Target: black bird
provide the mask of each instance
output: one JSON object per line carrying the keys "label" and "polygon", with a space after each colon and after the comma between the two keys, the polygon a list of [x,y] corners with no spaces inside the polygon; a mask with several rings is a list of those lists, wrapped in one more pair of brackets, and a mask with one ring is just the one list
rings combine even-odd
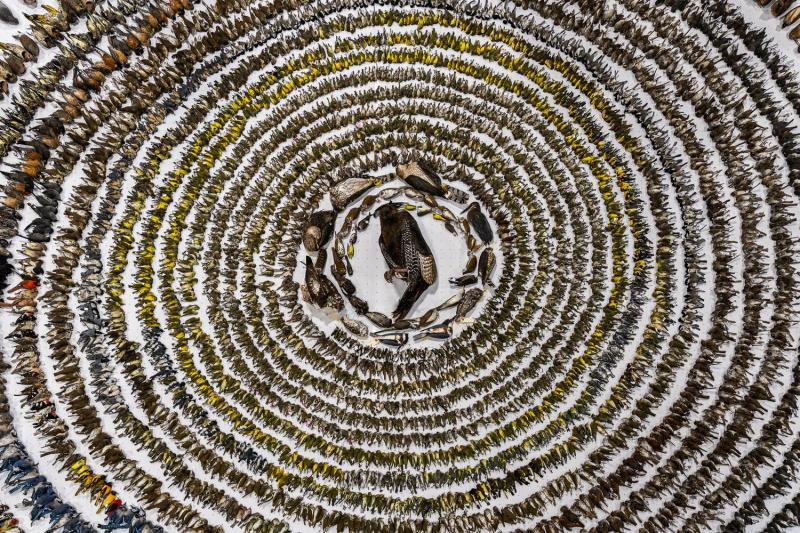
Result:
{"label": "black bird", "polygon": [[414,188],[421,191],[437,196],[444,196],[447,189],[442,183],[441,179],[435,170],[425,163],[421,161],[398,165],[396,169],[396,174]]}
{"label": "black bird", "polygon": [[382,206],[375,211],[381,222],[380,247],[389,269],[384,276],[389,283],[395,276],[409,283],[393,314],[396,320],[403,318],[426,289],[436,281],[437,272],[434,258],[413,216],[396,204],[390,203]]}
{"label": "black bird", "polygon": [[340,312],[345,307],[341,296],[330,279],[326,277],[323,273],[317,270],[311,257],[307,256],[305,264],[305,284],[300,286],[301,293],[304,300],[320,308],[330,307]]}
{"label": "black bird", "polygon": [[471,202],[462,213],[467,213],[466,217],[472,227],[478,236],[485,244],[489,244],[493,239],[493,232],[486,216],[482,212],[478,202]]}
{"label": "black bird", "polygon": [[310,252],[315,252],[326,245],[333,232],[334,224],[336,217],[336,212],[329,210],[315,211],[309,215],[304,228],[303,241],[305,248]]}

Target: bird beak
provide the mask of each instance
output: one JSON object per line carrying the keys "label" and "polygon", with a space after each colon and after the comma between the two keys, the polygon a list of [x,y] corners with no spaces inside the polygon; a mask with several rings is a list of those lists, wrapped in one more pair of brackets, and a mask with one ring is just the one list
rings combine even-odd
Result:
{"label": "bird beak", "polygon": [[462,215],[471,209],[472,203],[465,208],[465,209],[460,212]]}

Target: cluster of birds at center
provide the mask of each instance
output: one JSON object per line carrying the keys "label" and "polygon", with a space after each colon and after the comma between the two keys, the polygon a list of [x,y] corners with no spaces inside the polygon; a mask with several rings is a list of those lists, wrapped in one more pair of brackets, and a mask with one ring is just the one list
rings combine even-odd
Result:
{"label": "cluster of birds at center", "polygon": [[[495,234],[478,201],[471,201],[462,211],[461,218],[441,203],[446,200],[458,205],[466,202],[469,194],[445,182],[433,165],[420,160],[398,165],[394,172],[378,176],[364,174],[345,178],[334,184],[329,192],[332,210],[316,210],[309,214],[304,225],[302,242],[306,252],[317,255],[315,260],[309,254],[304,261],[304,282],[298,286],[303,300],[317,308],[334,310],[345,329],[358,337],[371,338],[370,345],[381,344],[400,349],[413,337],[414,341],[431,340],[443,341],[452,337],[454,324],[469,322],[468,317],[493,284],[491,280],[498,258],[492,246]],[[405,282],[406,287],[390,317],[369,307],[369,302],[357,296],[355,286],[348,276],[353,276],[352,259],[358,234],[366,229],[374,217],[380,222],[379,248],[386,265],[384,280],[390,284],[396,278]],[[453,236],[464,236],[468,255],[462,275],[449,280],[454,287],[460,287],[461,291],[416,317],[409,319],[408,314],[423,294],[436,283],[438,274],[435,257],[413,213],[441,221]],[[336,284],[327,276],[325,269],[329,252],[326,247],[332,240],[330,273]],[[349,208],[341,228],[335,232],[337,215]],[[348,315],[345,299],[356,314],[364,317],[369,324]],[[386,186],[361,199],[358,206],[350,207],[371,189]],[[448,309],[454,309],[454,315],[439,321]],[[412,204],[415,199],[421,201],[421,205]],[[405,195],[410,200],[399,202]],[[471,287],[480,283],[484,288]],[[381,329],[372,332],[370,326]]]}

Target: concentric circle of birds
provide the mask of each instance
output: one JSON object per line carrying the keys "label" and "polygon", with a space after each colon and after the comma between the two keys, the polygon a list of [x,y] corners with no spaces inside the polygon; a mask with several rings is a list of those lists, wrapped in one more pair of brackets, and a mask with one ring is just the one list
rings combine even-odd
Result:
{"label": "concentric circle of birds", "polygon": [[[345,330],[361,338],[371,338],[370,344],[401,348],[411,341],[435,340],[442,341],[452,338],[454,325],[469,323],[468,317],[492,284],[491,280],[497,266],[497,254],[493,249],[494,232],[478,201],[468,202],[468,193],[444,182],[436,169],[422,161],[398,165],[395,172],[377,176],[364,175],[348,177],[333,185],[329,193],[331,209],[314,211],[307,216],[303,231],[303,246],[308,254],[303,262],[302,281],[299,287],[303,300],[319,309],[333,309]],[[350,279],[354,274],[352,262],[360,234],[368,228],[373,218],[381,225],[378,245],[386,267],[383,277],[388,284],[395,278],[403,280],[405,288],[390,316],[379,311],[357,293],[356,285]],[[435,284],[439,275],[434,253],[417,220],[438,220],[453,237],[463,239],[467,250],[461,274],[448,279],[450,285],[461,290],[414,317],[409,316],[419,298]],[[446,203],[462,206],[461,217],[447,207]],[[374,274],[381,266],[372,264],[367,267]],[[342,219],[337,231],[337,217],[341,214]],[[332,260],[328,271],[327,265],[329,254]]]}
{"label": "concentric circle of birds", "polygon": [[337,532],[783,531],[800,525],[800,82],[794,46],[800,39],[799,0],[531,0],[527,2],[307,0],[0,0],[0,187],[0,532]]}

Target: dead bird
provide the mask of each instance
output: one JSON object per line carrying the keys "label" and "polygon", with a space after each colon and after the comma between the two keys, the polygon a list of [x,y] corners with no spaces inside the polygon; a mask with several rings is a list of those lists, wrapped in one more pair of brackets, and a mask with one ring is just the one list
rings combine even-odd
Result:
{"label": "dead bird", "polygon": [[351,202],[368,190],[380,184],[382,180],[366,176],[354,177],[348,178],[338,183],[332,187],[330,191],[331,202],[335,211],[339,212],[346,208]]}
{"label": "dead bird", "polygon": [[377,209],[374,214],[380,218],[381,232],[379,240],[380,249],[389,268],[384,276],[389,283],[395,276],[409,283],[393,314],[396,319],[402,319],[426,289],[436,281],[437,272],[434,258],[414,218],[406,211],[391,202]]}
{"label": "dead bird", "polygon": [[375,337],[390,335],[400,331],[411,329],[415,329],[418,325],[418,321],[413,319],[400,319],[392,323],[389,328],[375,332]]}
{"label": "dead bird", "polygon": [[487,218],[483,213],[478,202],[471,202],[461,214],[466,214],[466,217],[474,231],[485,244],[489,244],[493,239],[493,232]]}
{"label": "dead bird", "polygon": [[359,315],[366,315],[369,311],[369,307],[368,303],[354,294],[349,294],[351,295],[347,295],[347,299]]}
{"label": "dead bird", "polygon": [[350,279],[349,279],[343,274],[345,273],[338,270],[332,265],[330,271],[334,279],[339,285],[343,293],[347,296],[351,296],[355,294],[356,288]]}
{"label": "dead bird", "polygon": [[465,287],[477,283],[478,279],[475,274],[469,274],[458,277],[454,277],[449,279],[449,283],[454,286],[459,287]]}
{"label": "dead bird", "polygon": [[480,300],[483,295],[484,291],[476,287],[465,292],[457,307],[454,319],[459,320],[463,319],[476,305]]}
{"label": "dead bird", "polygon": [[442,340],[446,340],[452,336],[452,325],[453,319],[447,319],[441,323],[430,327],[414,336],[413,339],[416,341],[427,339]]}
{"label": "dead bird", "polygon": [[461,300],[463,296],[463,292],[454,295],[449,298],[444,302],[437,307],[438,310],[444,310],[456,306]]}
{"label": "dead bird", "polygon": [[496,265],[496,257],[491,248],[485,248],[481,254],[478,263],[478,270],[480,278],[483,284],[487,284],[491,285],[490,279]]}
{"label": "dead bird", "polygon": [[342,315],[341,320],[346,329],[352,333],[359,336],[365,337],[369,335],[369,331],[366,325],[359,321]]}
{"label": "dead bird", "polygon": [[329,210],[315,211],[309,216],[304,227],[303,242],[306,249],[310,252],[316,252],[326,245],[330,238],[333,232],[336,216],[336,212]]}
{"label": "dead bird", "polygon": [[320,308],[331,308],[341,311],[344,306],[342,298],[332,282],[321,272],[316,269],[310,256],[307,255],[305,265],[305,284],[300,286],[301,294],[305,301],[311,303]]}
{"label": "dead bird", "polygon": [[468,274],[474,272],[477,266],[477,258],[474,254],[470,254],[462,274]]}
{"label": "dead bird", "polygon": [[800,19],[800,5],[793,8],[784,16],[782,24],[782,29],[792,25]]}
{"label": "dead bird", "polygon": [[315,262],[315,267],[320,271],[324,271],[325,267],[327,264],[328,253],[326,249],[320,248],[318,252],[317,258]]}
{"label": "dead bird", "polygon": [[385,315],[379,312],[369,312],[364,315],[368,319],[376,325],[383,328],[387,328],[391,327],[392,323],[391,319]]}
{"label": "dead bird", "polygon": [[428,326],[434,322],[439,319],[439,310],[436,306],[425,313],[417,319],[417,327],[423,328]]}
{"label": "dead bird", "polygon": [[397,175],[412,187],[420,191],[436,196],[444,196],[446,191],[446,187],[442,185],[442,181],[437,172],[429,165],[421,161],[416,161],[405,164],[398,165],[396,171]]}
{"label": "dead bird", "polygon": [[388,346],[394,347],[399,349],[407,343],[409,338],[408,334],[403,333],[389,336],[381,337],[377,339],[379,342]]}
{"label": "dead bird", "polygon": [[6,23],[10,24],[15,25],[19,24],[19,21],[5,3],[0,1],[0,20]]}

